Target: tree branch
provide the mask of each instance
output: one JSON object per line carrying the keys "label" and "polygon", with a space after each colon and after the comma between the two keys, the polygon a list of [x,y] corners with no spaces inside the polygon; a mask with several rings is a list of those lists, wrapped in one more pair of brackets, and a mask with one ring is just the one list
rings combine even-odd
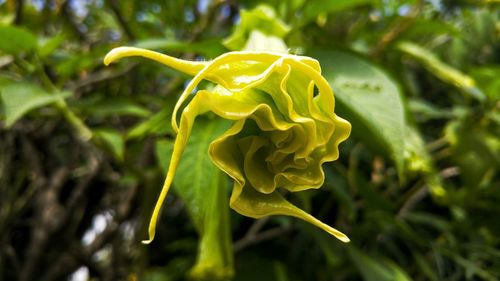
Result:
{"label": "tree branch", "polygon": [[421,12],[424,4],[424,0],[418,0],[412,7],[409,12],[407,16],[399,19],[394,22],[388,32],[384,34],[378,43],[376,47],[372,50],[371,54],[372,58],[377,56],[392,42],[401,34],[413,25],[417,17]]}
{"label": "tree branch", "polygon": [[238,252],[249,246],[257,244],[267,240],[269,240],[282,235],[291,231],[291,227],[282,226],[270,229],[265,231],[259,232],[262,229],[269,219],[269,217],[265,217],[265,218],[257,220],[254,222],[247,232],[244,237],[237,241],[233,245],[233,249],[234,253]]}
{"label": "tree branch", "polygon": [[108,0],[109,5],[119,23],[122,28],[124,33],[129,39],[133,41],[137,39],[136,38],[131,29],[127,21],[123,16],[123,15],[120,10],[119,2],[115,0]]}

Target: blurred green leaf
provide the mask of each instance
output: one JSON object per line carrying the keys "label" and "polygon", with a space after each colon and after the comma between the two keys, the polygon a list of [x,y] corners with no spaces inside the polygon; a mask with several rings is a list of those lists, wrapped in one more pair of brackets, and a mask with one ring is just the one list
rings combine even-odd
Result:
{"label": "blurred green leaf", "polygon": [[484,66],[476,67],[471,69],[471,74],[477,82],[478,87],[480,87],[491,99],[495,101],[500,99],[500,79],[497,78],[500,77],[500,66],[496,65],[482,65]]}
{"label": "blurred green leaf", "polygon": [[265,256],[261,256],[255,253],[249,252],[247,253],[243,253],[238,256],[238,270],[234,279],[234,281],[249,281],[262,280],[285,281],[293,281],[297,280],[289,275],[285,270],[284,264],[279,259],[275,260]]}
{"label": "blurred green leaf", "polygon": [[0,25],[0,50],[10,54],[19,54],[23,52],[29,52],[34,50],[37,46],[37,37],[29,31],[25,29],[20,27],[10,26],[6,26]]}
{"label": "blurred green leaf", "polygon": [[257,30],[251,32],[246,44],[242,50],[249,51],[270,51],[286,53],[289,51],[286,45],[283,40],[275,36],[269,36]]}
{"label": "blurred green leaf", "polygon": [[499,130],[497,125],[492,124],[487,126],[489,122],[478,122],[473,114],[467,111],[467,114],[461,118],[448,123],[445,132],[445,137],[450,143],[453,154],[452,157],[455,163],[460,167],[461,175],[464,185],[470,188],[477,188],[488,184],[493,180],[500,169],[500,140],[498,137]]}
{"label": "blurred green leaf", "polygon": [[307,53],[320,61],[324,75],[334,89],[337,106],[341,116],[353,123],[353,133],[370,145],[389,155],[394,161],[401,176],[404,170],[404,131],[406,126],[404,110],[405,111],[398,85],[386,74],[376,66],[354,55],[334,50],[313,50]]}
{"label": "blurred green leaf", "polygon": [[[227,129],[230,123],[224,120],[218,119],[208,120],[199,116],[197,123],[194,127],[178,168],[176,177],[174,179],[174,189],[184,201],[200,236],[200,242],[197,262],[190,271],[190,276],[196,280],[225,280],[233,275],[233,262],[232,243],[229,222],[229,205],[227,191],[228,182],[225,176],[211,161],[208,154],[208,147],[213,140]],[[156,148],[157,156],[164,171],[167,170],[172,150],[172,141],[158,141]]]}
{"label": "blurred green leaf", "polygon": [[328,187],[332,189],[332,191],[335,195],[336,199],[341,203],[341,206],[345,206],[348,219],[355,219],[357,211],[354,199],[349,192],[347,184],[347,180],[343,177],[334,172],[330,169],[325,169],[325,182]]}
{"label": "blurred green leaf", "polygon": [[430,262],[421,255],[417,253],[414,253],[415,260],[418,267],[419,271],[423,273],[429,280],[434,281],[438,281],[440,280],[438,275],[435,269],[431,266]]}
{"label": "blurred green leaf", "polygon": [[45,57],[51,54],[63,43],[66,38],[62,33],[51,38],[48,38],[44,40],[40,40],[38,44],[38,50],[37,50],[40,57]]}
{"label": "blurred green leaf", "polygon": [[174,39],[156,38],[151,38],[142,40],[136,42],[133,46],[141,48],[150,49],[156,49],[166,51],[191,52],[195,52],[206,56],[212,58],[217,56],[224,52],[225,49],[221,43],[219,39],[202,41],[192,42],[179,41]]}
{"label": "blurred green leaf", "polygon": [[451,223],[448,221],[439,216],[424,212],[419,212],[415,211],[405,215],[405,220],[406,220],[411,223],[423,225],[424,226],[433,228],[440,231],[441,232],[445,232],[451,230]]}
{"label": "blurred green leaf", "polygon": [[391,261],[387,260],[373,258],[372,256],[368,255],[357,249],[352,245],[348,247],[348,252],[352,260],[361,274],[364,281],[408,281],[412,280],[401,268]]}
{"label": "blurred green leaf", "polygon": [[440,79],[455,86],[467,94],[479,100],[484,100],[485,96],[476,86],[474,79],[440,60],[435,54],[414,43],[406,41],[397,43],[397,49],[411,56],[418,61],[434,75]]}
{"label": "blurred green leaf", "polygon": [[432,104],[424,100],[420,99],[410,99],[408,102],[408,106],[409,110],[413,113],[418,121],[427,121],[433,119],[441,119],[452,118],[453,114],[450,110],[444,109],[439,108]]}
{"label": "blurred green leaf", "polygon": [[[136,280],[153,281],[166,281],[183,280],[184,272],[188,270],[190,266],[190,260],[185,258],[175,258],[171,260],[166,266],[158,267],[149,267],[141,278]],[[130,278],[130,281],[135,280],[135,279]]]}
{"label": "blurred green leaf", "polygon": [[55,72],[64,77],[69,77],[73,75],[77,74],[81,71],[88,71],[94,67],[102,65],[102,60],[106,51],[106,48],[95,48],[88,51],[82,51],[78,53],[68,52],[65,50],[58,53],[57,63],[54,67]]}
{"label": "blurred green leaf", "polygon": [[405,149],[404,154],[406,171],[415,172],[422,176],[425,181],[430,192],[434,197],[436,199],[443,200],[447,194],[447,193],[443,186],[442,180],[435,168],[434,162],[432,157],[425,146],[425,143],[418,129],[415,125],[409,126],[408,125],[405,130],[405,140],[404,145]]}
{"label": "blurred green leaf", "polygon": [[0,96],[4,106],[5,122],[6,127],[8,128],[27,113],[32,110],[48,105],[71,95],[71,92],[49,93],[42,88],[34,84],[31,84],[27,82],[15,83],[9,84],[0,88]]}
{"label": "blurred green leaf", "polygon": [[73,105],[73,107],[78,108],[83,111],[87,113],[92,115],[105,116],[118,115],[122,116],[126,116],[147,117],[151,115],[150,111],[136,102],[130,99],[118,97],[110,97],[106,98],[101,98],[91,99],[85,100]]}
{"label": "blurred green leaf", "polygon": [[409,38],[421,38],[424,36],[434,36],[443,34],[448,35],[459,37],[461,36],[460,30],[456,27],[451,24],[452,23],[446,22],[437,21],[434,19],[429,19],[421,17],[416,17],[413,25],[402,35]]}
{"label": "blurred green leaf", "polygon": [[172,107],[166,107],[160,111],[149,118],[130,129],[126,135],[126,139],[133,139],[142,138],[148,135],[162,134],[168,132],[172,133],[172,129],[170,123],[170,118],[172,111]]}
{"label": "blurred green leaf", "polygon": [[274,280],[279,281],[288,281],[289,279],[287,275],[286,268],[284,264],[284,263],[277,261],[275,263],[274,261],[274,266],[276,279]]}
{"label": "blurred green leaf", "polygon": [[274,36],[278,38],[283,38],[290,31],[290,27],[278,18],[273,8],[266,5],[260,5],[251,10],[241,10],[241,20],[232,33],[230,37],[226,38],[223,43],[229,50],[242,50],[247,45],[247,41],[253,30],[257,30],[263,34],[269,36]]}
{"label": "blurred green leaf", "polygon": [[306,5],[304,9],[304,17],[306,21],[308,21],[316,18],[317,16],[335,12],[339,12],[345,10],[350,9],[357,6],[374,2],[373,0],[338,0],[332,1],[314,0],[306,1]]}
{"label": "blurred green leaf", "polygon": [[124,157],[125,147],[125,143],[123,135],[119,132],[112,129],[106,128],[104,129],[100,129],[94,130],[94,137],[103,142],[105,146],[106,146],[116,159],[123,161]]}
{"label": "blurred green leaf", "polygon": [[481,278],[483,280],[492,281],[496,281],[498,280],[497,276],[482,268],[473,261],[465,258],[456,253],[453,252],[446,249],[443,252],[453,258],[457,263],[464,267],[466,271],[466,275],[468,279],[473,279],[473,277],[477,276]]}

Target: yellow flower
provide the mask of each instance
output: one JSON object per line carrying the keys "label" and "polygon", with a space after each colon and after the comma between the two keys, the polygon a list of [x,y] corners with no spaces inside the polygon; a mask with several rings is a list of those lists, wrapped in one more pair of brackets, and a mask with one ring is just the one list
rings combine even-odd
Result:
{"label": "yellow flower", "polygon": [[[230,200],[231,208],[243,215],[255,218],[271,215],[285,215],[297,217],[319,227],[344,242],[349,242],[348,237],[339,231],[323,223],[283,198],[278,188],[293,192],[321,187],[324,181],[322,163],[338,159],[338,145],[350,135],[351,124],[334,114],[334,97],[330,86],[322,75],[319,62],[309,57],[267,52],[229,52],[207,62],[193,62],[178,59],[152,51],[130,47],[120,47],[109,52],[103,61],[106,65],[120,58],[132,56],[141,56],[157,61],[175,69],[194,76],[180,97],[173,111],[172,126],[177,134],[166,179],[152,216],[149,228],[149,239],[142,243],[150,243],[154,237],[157,218],[170,186],[196,117],[211,111],[220,117],[233,121],[233,126],[212,142],[208,152],[214,164],[234,180],[234,186]],[[206,79],[216,84],[211,90],[198,90],[190,102],[184,106],[185,101],[201,82]],[[182,106],[182,113],[178,116]]]}

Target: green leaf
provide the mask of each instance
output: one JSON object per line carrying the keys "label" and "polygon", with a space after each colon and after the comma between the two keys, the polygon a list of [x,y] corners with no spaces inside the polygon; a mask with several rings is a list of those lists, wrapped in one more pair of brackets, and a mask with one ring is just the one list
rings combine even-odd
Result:
{"label": "green leaf", "polygon": [[98,129],[94,131],[94,137],[102,141],[104,145],[108,148],[115,158],[116,158],[122,162],[124,158],[125,144],[122,134],[115,130],[106,128],[107,129]]}
{"label": "green leaf", "polygon": [[500,77],[500,65],[491,64],[493,65],[484,65],[477,67],[471,69],[471,74],[477,82],[478,86],[493,100],[500,100],[500,79],[497,78]]}
{"label": "green leaf", "polygon": [[170,119],[172,111],[172,107],[166,107],[148,119],[140,123],[134,127],[127,133],[126,138],[131,139],[143,138],[145,136],[149,134],[161,134],[169,132],[171,134],[172,130],[170,123]]}
{"label": "green leaf", "polygon": [[429,19],[417,17],[413,25],[402,35],[408,38],[422,38],[423,36],[427,36],[445,35],[457,37],[461,37],[460,29],[456,27],[451,23],[447,21],[445,22],[437,21],[434,19]]}
{"label": "green leaf", "polygon": [[70,95],[70,92],[50,93],[35,84],[31,84],[24,82],[26,83],[12,83],[0,88],[0,97],[4,106],[5,120],[5,124],[7,128],[11,126],[19,119],[31,110],[51,104]]}
{"label": "green leaf", "polygon": [[397,49],[409,55],[418,61],[431,73],[440,79],[455,86],[466,94],[479,100],[484,100],[485,98],[484,94],[476,87],[476,83],[473,78],[465,74],[440,60],[434,53],[414,43],[406,41],[397,43],[396,47]]}
{"label": "green leaf", "polygon": [[37,37],[33,34],[27,30],[19,27],[11,26],[0,26],[0,50],[10,54],[19,54],[23,52],[27,52],[32,51],[37,47]]}
{"label": "green leaf", "polygon": [[384,152],[394,161],[401,177],[404,170],[404,132],[406,127],[405,116],[405,110],[398,85],[378,67],[354,55],[339,51],[331,50],[313,50],[307,54],[318,59],[321,64],[324,76],[334,88],[335,96],[337,103],[340,115],[350,121],[353,125],[353,133],[362,139],[366,144]]}
{"label": "green leaf", "polygon": [[251,10],[241,10],[241,21],[239,25],[237,25],[231,36],[225,39],[223,43],[229,50],[240,50],[244,48],[252,31],[257,30],[265,35],[274,36],[278,38],[282,38],[290,31],[290,27],[278,18],[273,8],[266,5],[260,5]]}
{"label": "green leaf", "polygon": [[424,275],[431,281],[436,281],[440,280],[436,271],[428,260],[425,259],[425,257],[418,253],[414,253],[415,262],[418,267],[418,270]]}
{"label": "green leaf", "polygon": [[426,101],[422,99],[409,99],[408,104],[409,110],[414,114],[417,120],[422,121],[427,121],[433,119],[441,119],[452,118],[453,114],[451,110],[443,109],[437,107],[431,103]]}
{"label": "green leaf", "polygon": [[[202,117],[198,117],[197,123],[194,127],[180,163],[174,181],[174,189],[183,200],[201,238],[197,261],[190,273],[191,277],[196,280],[225,280],[233,274],[233,262],[229,218],[229,208],[226,177],[211,161],[208,154],[209,144],[218,136],[228,129],[229,122],[222,119],[209,120]],[[171,141],[158,141],[156,148],[156,153],[162,167],[166,171],[169,163],[173,145]]]}
{"label": "green leaf", "polygon": [[88,71],[94,67],[102,65],[102,59],[106,50],[105,48],[94,48],[89,51],[82,51],[77,53],[69,52],[65,50],[61,50],[58,54],[58,58],[59,62],[54,67],[55,72],[64,77],[70,77],[81,71]]}
{"label": "green leaf", "polygon": [[411,279],[401,268],[389,260],[382,260],[378,258],[374,258],[364,253],[357,249],[353,246],[349,246],[348,251],[349,255],[365,281],[410,281]]}
{"label": "green leaf", "polygon": [[500,169],[500,140],[498,137],[498,126],[493,125],[487,126],[488,123],[479,121],[473,114],[469,113],[463,117],[448,123],[444,133],[451,146],[452,156],[453,161],[460,167],[462,182],[464,185],[472,189],[478,188],[484,185],[491,181]]}
{"label": "green leaf", "polygon": [[322,14],[326,14],[335,12],[339,12],[343,10],[350,9],[360,5],[367,4],[374,2],[373,0],[337,0],[333,1],[313,0],[308,0],[306,5],[304,9],[304,19],[307,21],[314,19],[318,16]]}
{"label": "green leaf", "polygon": [[90,99],[80,102],[72,107],[77,107],[92,115],[106,116],[115,115],[125,116],[148,117],[151,113],[151,112],[133,100],[126,98],[113,97],[111,98],[104,98]]}
{"label": "green leaf", "polygon": [[243,50],[248,51],[270,51],[286,53],[288,52],[288,48],[284,41],[280,38],[273,36],[266,35],[258,30],[255,30],[251,32],[246,44]]}
{"label": "green leaf", "polygon": [[443,200],[447,196],[447,192],[443,186],[441,178],[435,167],[433,159],[425,146],[424,140],[416,125],[408,125],[405,129],[405,144],[404,142],[405,149],[404,153],[405,163],[405,170],[409,172],[416,172],[422,175],[422,177],[425,181],[430,192],[436,200]]}
{"label": "green leaf", "polygon": [[51,54],[63,43],[66,38],[62,33],[51,38],[48,38],[44,40],[40,40],[38,48],[38,53],[41,58],[45,57]]}

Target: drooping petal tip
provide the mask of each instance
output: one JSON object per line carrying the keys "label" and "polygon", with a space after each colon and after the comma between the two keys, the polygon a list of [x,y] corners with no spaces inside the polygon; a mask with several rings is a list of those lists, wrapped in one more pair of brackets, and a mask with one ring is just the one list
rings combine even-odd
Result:
{"label": "drooping petal tip", "polygon": [[154,239],[155,233],[155,225],[150,224],[149,231],[148,231],[149,236],[147,240],[142,240],[141,243],[147,245],[151,243]]}
{"label": "drooping petal tip", "polygon": [[149,240],[142,240],[141,243],[145,245],[147,245],[151,243],[152,241],[152,239],[147,239]]}
{"label": "drooping petal tip", "polygon": [[349,243],[350,241],[350,239],[346,236],[336,236],[336,238],[337,238],[341,241],[345,243]]}
{"label": "drooping petal tip", "polygon": [[115,61],[121,58],[126,51],[129,50],[129,47],[119,47],[113,49],[106,54],[103,61],[106,66]]}

